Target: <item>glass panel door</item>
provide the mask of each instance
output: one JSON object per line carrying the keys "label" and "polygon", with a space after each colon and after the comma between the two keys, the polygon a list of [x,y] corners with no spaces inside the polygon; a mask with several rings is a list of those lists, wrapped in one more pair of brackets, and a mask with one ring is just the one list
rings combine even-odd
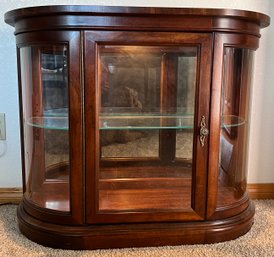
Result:
{"label": "glass panel door", "polygon": [[109,212],[157,210],[162,211],[191,209],[192,186],[192,180],[194,109],[195,98],[197,55],[199,50],[195,47],[186,47],[180,46],[176,47],[144,46],[100,46],[99,51],[100,114],[99,118],[100,140],[99,200],[99,212]]}
{"label": "glass panel door", "polygon": [[86,90],[85,95],[86,171],[86,203],[87,223],[139,222],[154,221],[198,220],[204,219],[205,212],[208,141],[207,137],[200,144],[200,122],[208,123],[210,97],[211,47],[211,34],[174,33],[160,32],[155,33],[129,32],[97,32],[86,31],[84,53]]}

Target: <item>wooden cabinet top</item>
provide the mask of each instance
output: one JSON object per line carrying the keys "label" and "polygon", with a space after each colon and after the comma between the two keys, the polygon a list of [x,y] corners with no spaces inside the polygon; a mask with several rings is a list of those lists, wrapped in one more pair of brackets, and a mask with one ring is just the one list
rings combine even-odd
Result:
{"label": "wooden cabinet top", "polygon": [[231,9],[214,9],[192,8],[167,8],[145,7],[119,7],[97,6],[65,5],[50,6],[33,7],[18,9],[10,11],[5,14],[5,22],[15,27],[15,34],[23,33],[33,31],[59,29],[78,29],[111,30],[171,31],[198,32],[215,32],[213,31],[239,33],[260,36],[259,29],[268,26],[270,22],[270,16],[255,12]]}

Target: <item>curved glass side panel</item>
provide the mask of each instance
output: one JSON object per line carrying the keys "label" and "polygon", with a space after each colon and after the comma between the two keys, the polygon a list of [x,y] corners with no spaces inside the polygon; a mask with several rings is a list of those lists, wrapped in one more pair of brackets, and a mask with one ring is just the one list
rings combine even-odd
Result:
{"label": "curved glass side panel", "polygon": [[246,190],[247,180],[247,166],[246,159],[248,143],[249,115],[248,109],[250,88],[252,71],[253,55],[253,51],[248,49],[225,47],[224,52],[223,78],[222,91],[222,115],[221,124],[220,145],[219,162],[218,199],[217,206],[225,206],[234,203],[242,198]]}
{"label": "curved glass side panel", "polygon": [[20,62],[22,82],[22,94],[24,137],[25,172],[26,190],[26,197],[35,204],[41,207],[61,211],[70,211],[69,194],[69,138],[68,115],[68,86],[67,63],[67,47],[63,45],[49,46],[32,46],[20,48]]}

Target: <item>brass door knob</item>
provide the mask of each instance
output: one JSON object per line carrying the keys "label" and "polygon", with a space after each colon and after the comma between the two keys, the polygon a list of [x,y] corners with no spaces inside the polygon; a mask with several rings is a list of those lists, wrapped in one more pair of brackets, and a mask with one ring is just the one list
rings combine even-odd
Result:
{"label": "brass door knob", "polygon": [[200,131],[200,136],[208,136],[209,134],[209,130],[206,128],[201,128]]}

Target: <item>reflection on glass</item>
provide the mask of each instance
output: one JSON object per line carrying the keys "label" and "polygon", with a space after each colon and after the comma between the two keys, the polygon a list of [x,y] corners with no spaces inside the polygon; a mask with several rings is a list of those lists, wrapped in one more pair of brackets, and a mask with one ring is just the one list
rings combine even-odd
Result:
{"label": "reflection on glass", "polygon": [[226,47],[224,53],[223,81],[222,90],[222,126],[220,140],[220,150],[219,179],[218,206],[222,206],[234,203],[237,199],[238,200],[245,194],[247,181],[246,174],[246,159],[248,135],[248,104],[251,76],[253,51],[245,49]]}
{"label": "reflection on glass", "polygon": [[67,50],[66,46],[32,46],[20,48],[20,52],[23,102],[23,110],[24,128],[26,189],[27,195],[31,201],[40,206],[51,209],[65,211],[69,211],[69,146],[68,123],[68,87],[67,64]]}
{"label": "reflection on glass", "polygon": [[[153,123],[153,118],[146,117],[145,122],[139,118],[143,114],[159,113],[160,105],[161,54],[152,54],[144,49],[139,48],[134,51],[127,47],[114,48],[115,49],[105,48],[101,58],[101,113],[100,126],[103,130],[100,134],[102,150],[101,149],[102,157],[158,157],[159,149],[159,132],[157,131],[159,120],[154,122],[156,125],[154,131],[146,132],[142,127],[148,127],[147,122]],[[144,151],[142,146],[150,141],[154,146],[149,148],[149,151]],[[120,149],[120,151],[115,153],[114,149]],[[135,129],[139,127],[139,132]]]}
{"label": "reflection on glass", "polygon": [[132,210],[137,211],[152,209],[177,210],[191,208],[191,184],[194,112],[194,100],[196,83],[197,47],[123,46],[99,46],[99,65],[100,105],[99,130],[100,143],[99,210],[105,212]]}

